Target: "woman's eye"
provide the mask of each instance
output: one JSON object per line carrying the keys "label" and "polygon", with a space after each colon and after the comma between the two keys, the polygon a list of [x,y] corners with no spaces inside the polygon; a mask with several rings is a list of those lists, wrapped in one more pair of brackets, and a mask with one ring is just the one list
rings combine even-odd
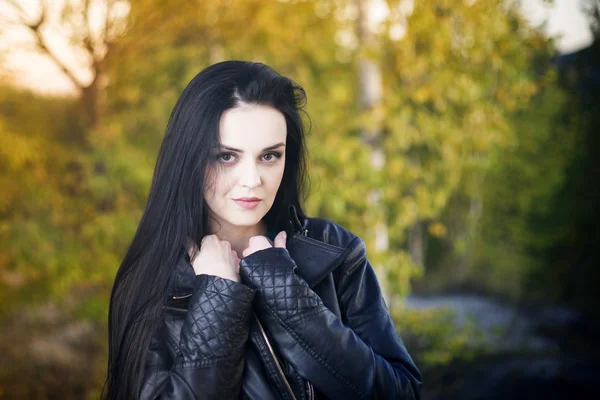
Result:
{"label": "woman's eye", "polygon": [[263,160],[269,162],[275,161],[281,157],[281,154],[273,152],[274,153],[267,153],[262,156]]}
{"label": "woman's eye", "polygon": [[217,158],[218,160],[224,163],[230,163],[234,161],[235,159],[233,154],[229,153],[222,153],[217,156]]}

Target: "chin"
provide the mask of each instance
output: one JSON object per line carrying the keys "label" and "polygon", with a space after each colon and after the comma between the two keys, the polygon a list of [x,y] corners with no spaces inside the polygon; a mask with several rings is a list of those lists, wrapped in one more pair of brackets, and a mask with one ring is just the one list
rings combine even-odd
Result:
{"label": "chin", "polygon": [[231,223],[236,226],[241,226],[248,227],[257,225],[261,221],[265,214],[258,212],[254,212],[252,213],[240,213],[231,219]]}
{"label": "chin", "polygon": [[235,226],[242,227],[251,227],[257,225],[260,221],[261,220],[243,221],[238,220],[234,223],[231,223]]}

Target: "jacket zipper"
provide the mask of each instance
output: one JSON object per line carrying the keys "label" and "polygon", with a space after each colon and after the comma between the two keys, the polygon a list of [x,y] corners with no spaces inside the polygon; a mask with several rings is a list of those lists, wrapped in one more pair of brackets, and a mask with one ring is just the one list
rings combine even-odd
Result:
{"label": "jacket zipper", "polygon": [[284,381],[289,393],[293,400],[297,400],[286,378],[278,360],[269,341],[265,332],[257,317],[256,320],[262,335],[266,343],[270,353],[280,374],[280,376]]}
{"label": "jacket zipper", "polygon": [[[182,308],[170,306],[163,306],[164,310],[165,309],[182,313],[187,313],[188,309],[186,308]],[[172,299],[175,300],[183,299],[191,297],[194,293],[188,293],[190,294],[186,294],[177,296],[178,295],[171,296]]]}
{"label": "jacket zipper", "polygon": [[308,400],[312,400],[315,398],[314,395],[314,389],[312,385],[309,381],[306,381],[307,386],[307,390]]}
{"label": "jacket zipper", "polygon": [[180,308],[169,306],[164,306],[163,308],[167,310],[169,310],[174,311],[182,313],[187,313],[188,311],[188,310],[184,308]]}
{"label": "jacket zipper", "polygon": [[188,293],[190,294],[186,294],[178,296],[172,296],[173,301],[174,300],[177,300],[186,298],[191,297],[193,293]]}
{"label": "jacket zipper", "polygon": [[[314,400],[315,398],[313,385],[307,380],[306,383],[308,400]],[[307,230],[306,228],[302,230],[302,236],[307,237],[308,237],[308,228]],[[270,345],[268,341],[267,340],[267,343],[270,349]],[[261,327],[259,322],[259,325],[262,331],[262,325]],[[275,358],[276,362],[278,361]],[[278,362],[277,365],[279,366]],[[266,341],[266,336],[265,339]]]}

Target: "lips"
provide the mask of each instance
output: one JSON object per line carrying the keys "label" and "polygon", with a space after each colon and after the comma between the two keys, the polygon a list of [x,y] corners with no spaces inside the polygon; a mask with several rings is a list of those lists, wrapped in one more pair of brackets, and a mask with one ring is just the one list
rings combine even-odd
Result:
{"label": "lips", "polygon": [[244,198],[233,199],[237,204],[243,208],[248,210],[253,209],[260,203],[261,199],[254,197],[242,197]]}

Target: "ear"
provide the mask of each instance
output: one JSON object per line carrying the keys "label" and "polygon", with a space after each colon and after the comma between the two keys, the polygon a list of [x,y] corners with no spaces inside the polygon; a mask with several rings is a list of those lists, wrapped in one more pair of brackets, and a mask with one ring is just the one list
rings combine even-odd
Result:
{"label": "ear", "polygon": [[274,242],[274,247],[279,248],[286,248],[286,243],[287,235],[285,231],[282,231],[275,237]]}

